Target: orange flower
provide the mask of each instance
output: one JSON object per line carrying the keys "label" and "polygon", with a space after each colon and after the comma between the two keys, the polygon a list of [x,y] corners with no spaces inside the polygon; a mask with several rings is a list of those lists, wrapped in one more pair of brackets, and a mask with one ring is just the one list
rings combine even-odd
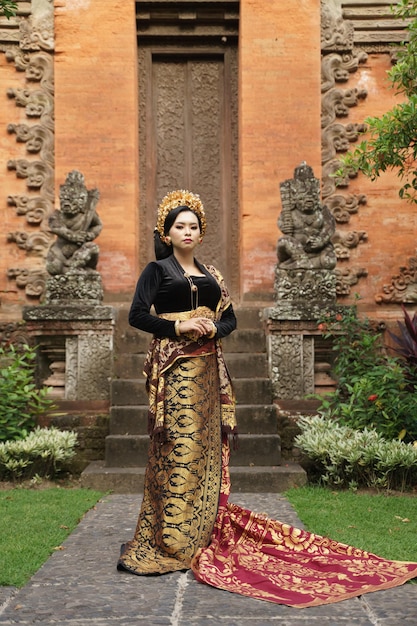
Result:
{"label": "orange flower", "polygon": [[327,329],[327,325],[324,323],[320,323],[317,328],[321,331],[325,331]]}
{"label": "orange flower", "polygon": [[378,395],[377,394],[373,394],[368,397],[368,400],[372,402],[376,400],[378,397]]}

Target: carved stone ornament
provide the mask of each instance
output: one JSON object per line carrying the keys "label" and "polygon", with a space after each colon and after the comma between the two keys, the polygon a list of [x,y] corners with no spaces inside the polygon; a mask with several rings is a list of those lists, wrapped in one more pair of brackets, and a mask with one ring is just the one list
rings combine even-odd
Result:
{"label": "carved stone ornament", "polygon": [[321,46],[322,50],[352,50],[354,43],[354,29],[352,23],[343,19],[342,14],[341,4],[340,0],[321,0]]}
{"label": "carved stone ornament", "polygon": [[46,282],[46,287],[45,302],[51,304],[61,304],[70,303],[74,304],[75,301],[96,304],[100,303],[103,299],[103,289],[101,277],[98,272],[73,272],[69,272],[65,274],[49,277]]}
{"label": "carved stone ornament", "polygon": [[20,322],[5,322],[7,323],[0,322],[0,347],[4,347],[11,344],[15,346],[18,345],[31,345],[32,343],[31,338],[28,334],[25,325]]}
{"label": "carved stone ornament", "polygon": [[352,286],[358,283],[359,279],[368,275],[367,269],[363,268],[352,268],[348,267],[350,268],[338,269],[338,267],[335,271],[336,277],[336,292],[338,296],[346,296],[350,294]]}
{"label": "carved stone ornament", "polygon": [[[339,85],[348,83],[351,75],[357,71],[359,65],[366,62],[368,55],[363,51],[354,49],[353,41],[354,31],[352,23],[343,19],[341,0],[326,0],[321,2],[321,22],[322,77],[321,81],[322,99],[321,121],[322,127],[322,200],[333,216],[337,224],[348,224],[353,214],[357,213],[359,207],[366,204],[365,194],[351,195],[344,195],[339,191],[349,186],[351,179],[356,178],[357,174],[354,170],[346,172],[344,178],[334,175],[340,168],[339,154],[345,153],[366,129],[364,124],[342,124],[339,120],[349,117],[351,109],[367,97],[367,90],[347,87],[342,89]],[[363,232],[338,230],[332,238],[334,249],[338,264],[345,263],[350,259],[350,250],[358,245],[367,241],[367,235]],[[350,286],[358,281],[360,277],[365,275],[364,269],[356,270],[350,268],[337,270],[336,291],[338,297],[348,296],[350,292]]]}
{"label": "carved stone ornament", "polygon": [[375,300],[378,304],[387,303],[417,303],[417,256],[409,259],[409,267],[401,267],[398,275],[392,277],[390,284],[383,286],[382,293],[376,295]]}
{"label": "carved stone ornament", "polygon": [[41,298],[45,288],[46,272],[39,268],[39,259],[44,260],[52,240],[48,227],[47,218],[53,209],[54,195],[54,91],[53,68],[54,32],[54,0],[32,0],[16,24],[13,24],[13,35],[9,40],[9,45],[2,47],[7,61],[14,64],[17,72],[24,73],[26,84],[23,88],[9,88],[6,95],[15,101],[17,107],[23,108],[27,118],[37,123],[32,125],[9,122],[7,129],[8,133],[15,136],[18,144],[22,145],[26,158],[18,156],[6,164],[9,171],[14,171],[17,178],[25,182],[27,190],[27,195],[22,194],[8,197],[8,205],[16,208],[16,214],[24,218],[30,229],[20,228],[8,234],[7,242],[25,252],[27,260],[22,260],[21,267],[8,268],[8,278],[16,281],[16,286],[24,290],[26,296],[31,300]]}

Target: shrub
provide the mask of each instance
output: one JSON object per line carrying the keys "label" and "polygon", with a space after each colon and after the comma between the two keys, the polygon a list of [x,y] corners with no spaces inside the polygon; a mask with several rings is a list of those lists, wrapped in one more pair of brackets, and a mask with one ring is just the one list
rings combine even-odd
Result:
{"label": "shrub", "polygon": [[380,329],[367,319],[359,319],[356,315],[355,309],[346,307],[344,311],[324,318],[320,325],[326,338],[331,338],[336,355],[333,370],[337,383],[336,391],[322,399],[319,412],[335,419],[347,426],[360,429],[367,428],[374,429],[386,439],[400,438],[407,442],[417,441],[417,398],[415,385],[410,383],[409,372],[403,359],[388,356],[384,349]]}
{"label": "shrub", "polygon": [[0,347],[0,441],[19,439],[26,436],[35,426],[38,417],[52,408],[53,403],[47,396],[51,388],[46,387],[38,388],[35,383],[34,367],[36,355],[36,349],[25,345],[17,349],[11,345],[5,348]]}
{"label": "shrub", "polygon": [[52,478],[65,467],[66,463],[75,455],[75,447],[77,443],[77,433],[70,431],[61,431],[55,428],[37,428],[23,439],[13,441],[11,440],[0,443],[0,479],[32,478],[34,475]]}
{"label": "shrub", "polygon": [[303,417],[297,422],[302,432],[295,438],[295,444],[306,454],[313,464],[310,470],[310,479],[329,486],[356,488],[361,486],[378,488],[403,490],[408,486],[414,485],[417,478],[417,446],[404,443],[398,440],[388,441],[374,430],[367,429],[357,430],[344,426],[325,416],[319,415],[312,417]]}
{"label": "shrub", "polygon": [[417,315],[415,312],[412,319],[403,304],[402,306],[404,321],[397,321],[399,333],[387,331],[394,343],[394,347],[390,349],[401,357],[400,361],[406,372],[407,378],[411,385],[417,384]]}

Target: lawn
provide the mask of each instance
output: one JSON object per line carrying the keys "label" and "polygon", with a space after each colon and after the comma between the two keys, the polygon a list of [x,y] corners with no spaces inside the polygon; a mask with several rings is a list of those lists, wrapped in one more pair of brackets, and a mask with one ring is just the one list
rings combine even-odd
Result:
{"label": "lawn", "polygon": [[77,525],[85,513],[97,503],[103,493],[85,489],[72,489],[54,487],[40,490],[20,488],[0,490],[0,586],[23,586],[55,550],[61,549],[61,544]]}
{"label": "lawn", "polygon": [[359,493],[347,491],[336,491],[324,488],[307,486],[290,490],[285,494],[297,512],[306,529],[317,534],[324,535],[378,555],[387,559],[417,562],[417,497],[412,495],[394,495]]}

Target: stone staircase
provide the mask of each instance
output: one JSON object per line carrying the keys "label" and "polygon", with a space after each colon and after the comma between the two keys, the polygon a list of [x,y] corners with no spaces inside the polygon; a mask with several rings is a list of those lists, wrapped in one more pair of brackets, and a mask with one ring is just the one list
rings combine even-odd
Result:
{"label": "stone staircase", "polygon": [[[265,336],[259,318],[259,308],[237,308],[238,330],[222,341],[226,361],[233,380],[237,401],[237,414],[239,433],[239,449],[231,452],[230,470],[233,490],[245,492],[281,492],[292,486],[304,484],[307,479],[304,470],[296,464],[281,465],[280,439],[277,430],[277,419],[276,408],[272,401],[271,385],[268,374]],[[83,486],[123,493],[133,493],[142,491],[149,439],[147,432],[147,397],[142,369],[146,351],[150,340],[149,335],[131,328],[127,320],[127,308],[119,308],[116,322],[114,356],[114,371],[111,387],[110,434],[106,438],[105,461],[92,462],[82,473],[81,480]]]}

